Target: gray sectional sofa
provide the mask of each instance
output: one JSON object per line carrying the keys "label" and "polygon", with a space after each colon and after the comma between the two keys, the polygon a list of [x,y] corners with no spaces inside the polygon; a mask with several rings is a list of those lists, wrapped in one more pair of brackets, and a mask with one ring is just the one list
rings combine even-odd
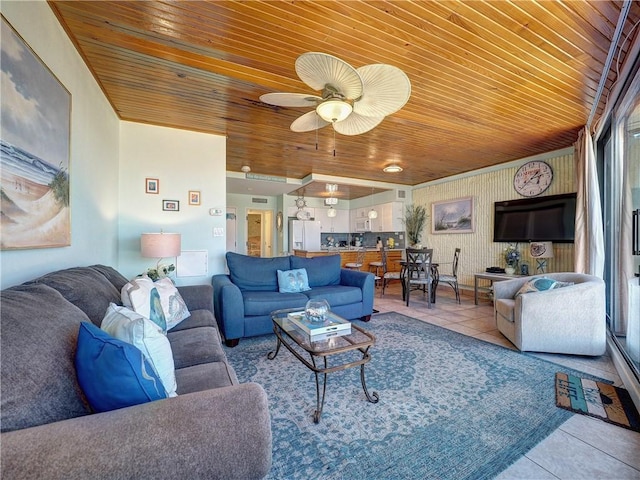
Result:
{"label": "gray sectional sofa", "polygon": [[93,413],[77,381],[74,360],[80,322],[93,322],[98,327],[110,302],[120,304],[120,290],[128,280],[110,267],[97,265],[58,271],[1,292],[1,463],[0,477],[10,479],[139,479],[143,478],[236,479],[263,478],[271,468],[271,427],[266,394],[260,385],[253,383],[240,384],[226,358],[213,314],[211,285],[178,287],[191,315],[167,333],[174,357],[178,396],[101,413]]}
{"label": "gray sectional sofa", "polygon": [[[335,313],[349,320],[358,319],[368,321],[373,313],[374,285],[375,276],[371,273],[341,268],[341,255],[331,255],[308,258],[293,256],[266,258],[254,257],[228,252],[226,258],[229,274],[213,275],[212,282],[214,293],[214,308],[216,320],[228,346],[236,346],[241,338],[267,334],[273,331],[270,313],[276,310],[290,308],[303,308],[310,299],[325,299]],[[296,269],[304,269],[307,273],[309,290],[292,293],[282,293],[278,280],[278,270],[287,271]]]}

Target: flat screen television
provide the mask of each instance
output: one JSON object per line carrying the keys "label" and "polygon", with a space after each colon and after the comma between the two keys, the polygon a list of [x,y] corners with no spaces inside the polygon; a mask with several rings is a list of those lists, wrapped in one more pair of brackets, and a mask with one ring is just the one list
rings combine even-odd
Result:
{"label": "flat screen television", "polygon": [[565,194],[498,202],[494,202],[494,242],[515,242],[548,241],[556,243],[573,243],[575,234],[576,193]]}

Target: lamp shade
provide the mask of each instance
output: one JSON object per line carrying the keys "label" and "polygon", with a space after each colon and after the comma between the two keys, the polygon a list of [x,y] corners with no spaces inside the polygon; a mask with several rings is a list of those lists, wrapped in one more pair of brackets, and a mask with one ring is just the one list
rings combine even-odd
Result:
{"label": "lamp shade", "polygon": [[180,255],[181,249],[181,235],[177,233],[143,233],[141,236],[141,253],[143,257],[159,258],[170,257],[176,257]]}
{"label": "lamp shade", "polygon": [[553,250],[553,246],[552,242],[532,242],[530,245],[530,253],[533,258],[554,258]]}
{"label": "lamp shade", "polygon": [[324,120],[328,122],[339,122],[347,118],[353,110],[351,105],[344,101],[337,99],[330,99],[317,106],[316,111],[319,116]]}

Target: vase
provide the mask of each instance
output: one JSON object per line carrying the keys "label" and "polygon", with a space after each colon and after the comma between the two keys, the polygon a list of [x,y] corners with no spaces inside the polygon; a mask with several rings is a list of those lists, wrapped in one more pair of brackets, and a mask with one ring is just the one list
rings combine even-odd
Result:
{"label": "vase", "polygon": [[515,268],[511,266],[507,266],[505,269],[505,273],[509,275],[514,275],[515,273]]}
{"label": "vase", "polygon": [[329,304],[326,300],[322,299],[316,299],[307,301],[305,308],[305,315],[308,321],[314,323],[322,323],[326,321],[327,315],[329,311]]}

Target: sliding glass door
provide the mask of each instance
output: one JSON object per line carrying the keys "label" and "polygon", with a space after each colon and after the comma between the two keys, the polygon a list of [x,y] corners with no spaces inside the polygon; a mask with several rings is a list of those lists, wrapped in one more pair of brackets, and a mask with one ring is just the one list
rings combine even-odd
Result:
{"label": "sliding glass door", "polygon": [[640,378],[640,243],[639,235],[640,195],[640,74],[636,73],[635,77],[619,105],[614,111],[611,125],[610,136],[604,136],[599,143],[604,169],[604,203],[606,260],[605,271],[605,278],[607,285],[609,328],[619,346],[636,375]]}

